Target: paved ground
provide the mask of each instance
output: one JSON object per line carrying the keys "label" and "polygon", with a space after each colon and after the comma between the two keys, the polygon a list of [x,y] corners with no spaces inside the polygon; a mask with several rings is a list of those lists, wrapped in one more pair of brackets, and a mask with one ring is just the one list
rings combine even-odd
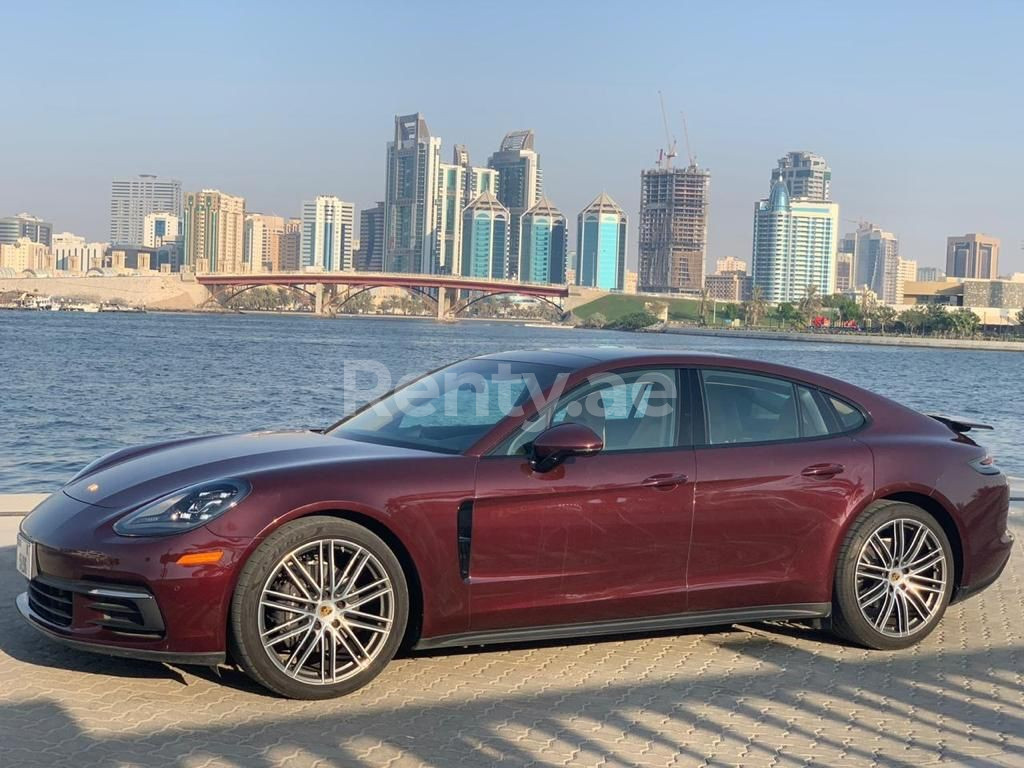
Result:
{"label": "paved ground", "polygon": [[[23,586],[14,573],[13,539],[17,518],[0,519],[0,766],[256,766],[411,766],[570,765],[635,766],[749,765],[1024,766],[1024,551],[1018,546],[1007,574],[987,593],[951,609],[940,628],[919,648],[890,655],[851,648],[804,629],[766,625],[563,646],[520,647],[399,659],[369,688],[337,702],[300,703],[271,698],[236,673],[181,673],[164,666],[75,654],[40,638],[17,618],[12,599]],[[1012,523],[1019,540],[1024,536],[1024,516]]]}

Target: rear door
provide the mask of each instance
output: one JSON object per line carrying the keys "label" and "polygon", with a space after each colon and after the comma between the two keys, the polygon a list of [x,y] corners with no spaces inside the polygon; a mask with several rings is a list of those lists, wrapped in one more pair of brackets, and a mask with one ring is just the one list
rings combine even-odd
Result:
{"label": "rear door", "polygon": [[873,491],[873,465],[870,450],[850,435],[864,420],[855,408],[811,387],[773,377],[723,369],[705,369],[694,374],[704,404],[703,434],[697,439],[694,525],[687,574],[689,609],[695,611],[756,606],[827,603],[831,598],[833,544],[848,517]]}

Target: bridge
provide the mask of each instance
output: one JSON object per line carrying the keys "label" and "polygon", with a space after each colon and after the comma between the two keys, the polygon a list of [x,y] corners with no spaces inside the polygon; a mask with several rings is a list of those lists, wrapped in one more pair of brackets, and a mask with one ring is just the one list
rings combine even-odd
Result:
{"label": "bridge", "polygon": [[340,311],[355,296],[379,287],[403,288],[436,301],[438,319],[454,318],[470,306],[485,298],[503,294],[514,294],[539,299],[562,311],[562,301],[569,296],[569,286],[435,274],[363,272],[287,272],[228,274],[212,273],[196,275],[196,281],[210,291],[213,300],[225,306],[240,294],[257,287],[280,286],[308,295],[314,300],[315,314],[324,315]]}

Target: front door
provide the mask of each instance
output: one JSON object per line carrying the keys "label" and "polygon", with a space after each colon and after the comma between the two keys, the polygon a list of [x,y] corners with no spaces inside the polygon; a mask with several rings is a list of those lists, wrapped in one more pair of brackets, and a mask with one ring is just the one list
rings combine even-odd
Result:
{"label": "front door", "polygon": [[[690,446],[689,397],[681,396],[678,370],[633,371],[592,381],[565,395],[491,455],[479,461],[472,517],[472,541],[468,564],[471,610],[470,627],[474,630],[531,627],[671,614],[685,611],[685,571],[693,502],[694,453]],[[530,438],[546,426],[566,422],[584,423],[602,437],[606,448],[596,456],[570,458],[549,472],[534,472],[524,452]]]}

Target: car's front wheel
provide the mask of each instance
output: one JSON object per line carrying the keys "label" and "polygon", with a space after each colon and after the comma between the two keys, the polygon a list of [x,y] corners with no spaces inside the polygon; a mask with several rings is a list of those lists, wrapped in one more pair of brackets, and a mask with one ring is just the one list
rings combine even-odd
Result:
{"label": "car's front wheel", "polygon": [[244,670],[258,682],[285,697],[319,699],[343,695],[361,687],[377,676],[393,657],[402,639],[408,615],[408,593],[401,565],[387,544],[371,531],[351,521],[319,516],[300,519],[279,528],[257,549],[243,568],[232,602],[231,615],[232,652]]}
{"label": "car's front wheel", "polygon": [[933,630],[941,618],[949,602],[954,584],[954,563],[951,546],[943,528],[933,516],[915,505],[897,501],[883,501],[871,506],[852,527],[843,543],[837,563],[832,622],[834,631],[844,638],[873,649],[890,650],[904,648],[917,643]]}

